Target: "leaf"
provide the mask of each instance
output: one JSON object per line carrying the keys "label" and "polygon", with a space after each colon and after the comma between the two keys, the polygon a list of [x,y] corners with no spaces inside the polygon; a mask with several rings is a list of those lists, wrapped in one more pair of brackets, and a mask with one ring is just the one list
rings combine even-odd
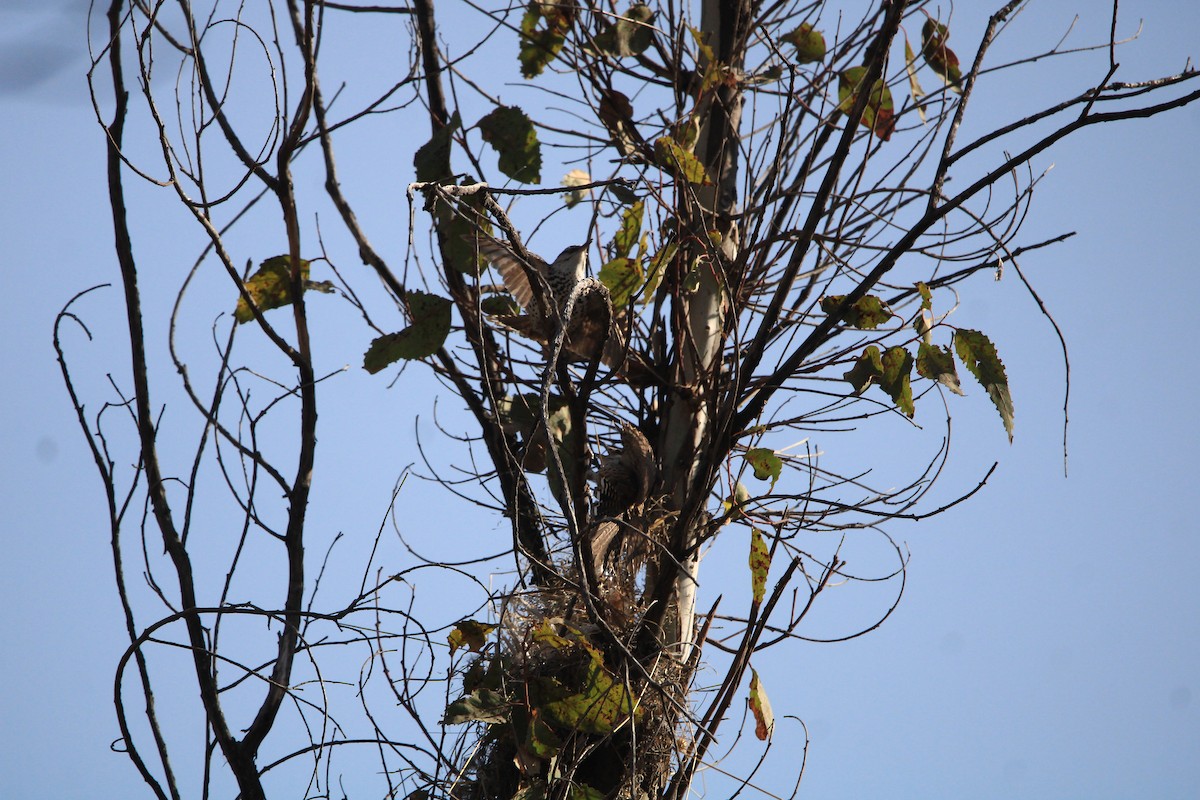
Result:
{"label": "leaf", "polygon": [[910,93],[922,123],[927,121],[926,114],[921,99],[926,95],[917,78],[916,57],[906,36],[905,41],[905,65],[910,86]]}
{"label": "leaf", "polygon": [[[445,202],[437,202],[433,211],[436,229],[444,234],[441,239],[442,253],[448,265],[459,272],[478,277],[489,264],[478,252],[475,242],[478,233],[490,234],[493,228],[483,212],[487,194],[480,192],[463,196],[456,200],[456,207]],[[473,177],[469,175],[463,177],[463,184],[474,183]]]}
{"label": "leaf", "polygon": [[[608,131],[619,152],[624,156],[628,156],[638,151],[639,147],[644,144],[644,140],[636,128],[633,121],[634,112],[631,102],[625,94],[613,89],[602,89],[596,113]],[[619,184],[613,186],[614,192]]]}
{"label": "leaf", "polygon": [[[859,299],[846,310],[843,319],[846,324],[859,329],[872,330],[887,322],[893,316],[889,307],[878,297],[871,295],[867,295]],[[820,304],[822,311],[828,314],[834,313],[843,302],[845,295],[831,295],[821,298]]]}
{"label": "leaf", "polygon": [[526,784],[522,785],[520,789],[512,796],[511,800],[545,800],[548,793],[548,787],[545,781],[539,778],[534,778]]}
{"label": "leaf", "polygon": [[915,411],[911,392],[910,377],[913,364],[912,355],[905,348],[896,346],[888,349],[881,357],[883,373],[879,378],[879,385],[892,399],[898,408],[910,418],[914,417]]}
{"label": "leaf", "polygon": [[[548,418],[549,432],[566,477],[566,486],[578,485],[576,479],[583,462],[584,443],[580,432],[572,428],[571,417],[571,410],[568,404],[560,398],[552,397],[551,412]],[[546,453],[547,480],[552,494],[559,503],[565,506],[566,493],[564,487],[562,476],[554,466],[553,457]]]}
{"label": "leaf", "polygon": [[609,734],[625,719],[634,715],[635,699],[624,684],[614,679],[613,675],[604,667],[601,655],[593,648],[586,670],[581,691],[558,700],[546,703],[542,708],[548,717],[558,724],[569,729],[597,735]]}
{"label": "leaf", "polygon": [[929,17],[922,28],[922,54],[930,68],[934,70],[953,91],[961,94],[961,72],[958,56],[945,44],[949,37],[949,29],[943,24]]}
{"label": "leaf", "polygon": [[523,786],[512,796],[511,800],[545,800],[548,788],[544,780],[539,779],[535,779]]}
{"label": "leaf", "polygon": [[[531,0],[520,26],[520,49],[518,57],[523,78],[530,79],[542,73],[547,65],[557,57],[574,22],[576,10],[573,5]],[[544,27],[538,27],[541,22],[545,23]]]}
{"label": "leaf", "polygon": [[826,43],[822,33],[815,30],[811,23],[803,23],[798,28],[783,36],[782,40],[794,46],[796,51],[796,61],[800,64],[822,62],[826,54]]}
{"label": "leaf", "polygon": [[612,183],[607,187],[607,191],[611,193],[614,199],[623,204],[630,205],[639,200],[638,195],[633,190],[623,183]]}
{"label": "leaf", "polygon": [[653,41],[654,30],[652,24],[656,13],[645,3],[634,3],[628,11],[597,34],[594,41],[600,52],[619,57],[638,55],[645,51]]}
{"label": "leaf", "polygon": [[526,746],[529,751],[541,758],[551,758],[561,750],[563,743],[561,739],[550,726],[535,713],[528,726]]}
{"label": "leaf", "polygon": [[438,181],[450,177],[451,147],[453,134],[461,125],[461,118],[457,110],[449,122],[434,133],[430,139],[415,152],[413,160],[417,181],[422,182]]}
{"label": "leaf", "polygon": [[[264,259],[257,271],[245,281],[245,289],[261,312],[292,304],[290,258],[287,254]],[[243,297],[239,295],[234,312],[234,318],[237,323],[245,323],[254,319],[253,312]],[[311,261],[300,259],[301,285],[305,288],[318,288],[308,280]]]}
{"label": "leaf", "polygon": [[469,651],[478,653],[486,643],[488,635],[498,626],[469,619],[464,619],[457,623],[455,627],[448,636],[451,654],[461,647],[467,647]]}
{"label": "leaf", "polygon": [[567,791],[566,800],[604,800],[606,795],[590,785],[578,783],[572,783]]}
{"label": "leaf", "polygon": [[542,161],[539,142],[532,122],[520,108],[513,106],[499,106],[479,121],[477,125],[485,142],[489,143],[499,154],[498,168],[510,178],[526,183],[540,184],[540,172]]}
{"label": "leaf", "polygon": [[[922,339],[923,343],[927,345],[931,344],[931,333],[934,326],[934,319],[932,313],[932,294],[925,282],[917,282],[915,285],[921,297],[921,303],[920,310],[914,318],[912,324],[914,329]],[[918,371],[920,371],[919,361],[920,355],[918,361]]]}
{"label": "leaf", "polygon": [[767,740],[773,731],[774,719],[769,700],[756,671],[752,669],[752,675],[749,690],[749,705],[756,722],[755,735],[761,741]]}
{"label": "leaf", "polygon": [[655,141],[655,155],[657,163],[677,177],[690,183],[706,185],[710,184],[705,168],[695,156],[669,137],[661,137]]}
{"label": "leaf", "polygon": [[639,200],[626,209],[622,214],[620,227],[613,238],[613,248],[618,256],[628,256],[638,241],[641,231],[644,213],[644,203]]}
{"label": "leaf", "polygon": [[922,299],[921,308],[923,310],[932,310],[932,295],[931,291],[926,283],[918,281],[915,285]]}
{"label": "leaf", "polygon": [[753,448],[746,452],[745,459],[754,471],[755,477],[760,480],[770,479],[773,487],[780,477],[783,463],[773,450],[766,448]]}
{"label": "leaf", "polygon": [[707,36],[704,32],[697,28],[689,26],[688,29],[696,43],[699,55],[699,61],[706,61],[710,62],[715,60],[714,52],[711,46],[706,41]]}
{"label": "leaf", "polygon": [[662,248],[650,259],[646,275],[646,282],[643,294],[643,303],[648,304],[653,300],[665,272],[665,268],[674,258],[678,248],[677,243],[669,243]]}
{"label": "leaf", "polygon": [[499,691],[505,684],[508,667],[512,664],[505,656],[498,656],[493,658],[478,658],[468,667],[463,677],[463,692],[470,693],[479,688],[486,688]]}
{"label": "leaf", "polygon": [[1004,366],[993,344],[985,334],[974,330],[960,329],[955,332],[953,341],[955,350],[960,359],[989,394],[1001,417],[1010,442],[1012,442],[1015,411]]}
{"label": "leaf", "polygon": [[[577,187],[591,183],[591,177],[586,171],[579,169],[573,169],[564,176],[562,180],[562,185],[568,187]],[[564,195],[564,202],[567,207],[571,208],[583,201],[590,195],[592,189],[576,189]]]}
{"label": "leaf", "polygon": [[440,349],[449,334],[451,319],[451,303],[449,299],[413,290],[405,293],[413,324],[403,330],[376,338],[364,355],[363,368],[373,375],[399,359],[420,359],[434,354]]}
{"label": "leaf", "polygon": [[[890,90],[882,79],[878,79],[872,88],[860,121],[865,126],[870,128],[881,140],[888,141],[895,127],[894,105]],[[838,95],[839,99],[838,110],[847,114],[851,112],[858,100],[858,96],[867,75],[867,66],[849,68],[840,74]]]}
{"label": "leaf", "polygon": [[916,367],[918,374],[925,378],[939,382],[952,392],[960,396],[964,394],[960,384],[952,354],[949,347],[940,348],[923,341],[919,345]]}
{"label": "leaf", "polygon": [[622,308],[628,304],[632,296],[643,284],[644,275],[639,260],[635,258],[619,257],[605,264],[601,269],[598,276],[599,280],[608,288],[614,309]]}
{"label": "leaf", "polygon": [[511,715],[510,705],[501,694],[490,689],[480,688],[452,703],[447,707],[441,723],[449,725],[467,722],[501,723],[508,721]]}
{"label": "leaf", "polygon": [[844,374],[844,378],[851,383],[855,393],[861,395],[872,382],[879,379],[883,373],[883,368],[880,350],[877,346],[872,345],[867,347],[851,369]]}
{"label": "leaf", "polygon": [[505,294],[496,294],[487,297],[481,300],[480,307],[484,313],[495,316],[513,315],[514,316],[519,314],[521,310],[519,305],[511,295]]}
{"label": "leaf", "polygon": [[765,595],[765,589],[771,561],[769,550],[761,531],[756,528],[752,528],[750,546],[749,561],[752,583],[753,602],[757,604],[761,603]]}
{"label": "leaf", "polygon": [[923,344],[930,345],[932,337],[931,334],[934,322],[930,311],[922,309],[918,313],[914,319],[912,324],[914,329],[921,338]]}
{"label": "leaf", "polygon": [[723,501],[722,506],[729,515],[732,520],[742,519],[745,515],[742,510],[749,501],[750,497],[749,493],[745,486],[739,481],[735,485],[733,496]]}

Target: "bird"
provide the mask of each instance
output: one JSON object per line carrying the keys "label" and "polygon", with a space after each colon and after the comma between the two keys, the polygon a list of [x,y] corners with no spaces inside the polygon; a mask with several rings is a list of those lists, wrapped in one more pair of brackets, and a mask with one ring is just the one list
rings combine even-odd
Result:
{"label": "bird", "polygon": [[[608,291],[600,281],[586,278],[589,244],[567,246],[554,261],[549,263],[532,253],[528,262],[524,261],[506,244],[481,232],[464,238],[499,272],[505,288],[525,314],[496,314],[491,318],[503,327],[544,344],[553,342],[561,327],[566,329],[564,348],[570,356],[589,361],[595,357],[632,385],[645,386],[662,380],[644,357],[626,347],[625,327],[628,323],[629,307],[614,311]],[[525,267],[526,262],[549,290],[557,313],[542,307],[542,291],[534,292]],[[582,282],[569,320],[564,318],[568,300]]]}
{"label": "bird", "polygon": [[[585,277],[588,257],[588,244],[566,247],[553,262],[548,263],[543,259],[531,253],[528,266],[545,280],[557,310],[561,314],[573,289]],[[534,291],[522,260],[510,247],[485,234],[478,234],[474,240],[480,254],[486,258],[499,272],[505,287],[523,310],[534,314],[543,310],[536,308]]]}
{"label": "bird", "polygon": [[651,445],[643,433],[629,422],[622,420],[621,427],[622,449],[602,458],[597,471],[597,492],[596,515],[600,517],[614,517],[647,500],[657,475],[657,470]]}
{"label": "bird", "polygon": [[[591,544],[595,573],[601,575],[607,562],[616,555],[620,543],[631,528],[640,528],[645,521],[636,513],[649,499],[659,473],[652,448],[646,437],[637,427],[626,421],[621,422],[622,449],[602,457],[595,475],[597,487],[596,499],[592,509]],[[634,552],[627,553],[630,563],[639,562],[649,553],[645,541],[635,541]],[[645,539],[644,535],[634,539]]]}
{"label": "bird", "polygon": [[[585,360],[596,358],[616,369],[625,359],[625,350],[620,330],[614,323],[611,302],[603,283],[586,277],[588,243],[566,247],[552,263],[530,253],[529,261],[524,261],[507,245],[481,232],[469,239],[501,276],[505,288],[525,313],[521,315],[502,314],[493,316],[494,320],[505,327],[544,344],[553,341],[562,326],[566,333],[564,347],[568,353]],[[534,292],[525,264],[531,267],[537,278],[550,293],[554,311],[542,307],[542,292]],[[578,286],[579,290],[569,319],[565,318],[567,304]]]}

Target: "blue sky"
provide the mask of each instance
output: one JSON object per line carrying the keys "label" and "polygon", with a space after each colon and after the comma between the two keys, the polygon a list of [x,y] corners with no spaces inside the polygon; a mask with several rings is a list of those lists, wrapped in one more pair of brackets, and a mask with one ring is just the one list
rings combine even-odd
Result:
{"label": "blue sky", "polygon": [[[912,553],[907,586],[898,610],[879,631],[844,644],[793,646],[757,664],[778,715],[803,717],[812,742],[800,797],[920,797],[1187,798],[1200,792],[1200,585],[1200,529],[1192,509],[1200,434],[1192,343],[1200,107],[1166,116],[1085,131],[1035,164],[1052,169],[1038,191],[1023,238],[1030,242],[1072,229],[1080,235],[1020,261],[1068,337],[1071,353],[1070,476],[1064,479],[1061,446],[1063,369],[1054,334],[1015,279],[970,285],[955,322],[988,331],[1007,364],[1017,408],[1015,443],[1007,445],[997,418],[977,388],[955,408],[955,454],[946,489],[971,486],[995,459],[1001,464],[982,494],[932,521],[889,529]],[[144,791],[135,770],[108,746],[118,735],[111,704],[113,667],[124,646],[98,482],[64,392],[50,343],[53,315],[77,290],[117,279],[104,186],[104,149],[84,85],[84,3],[7,3],[0,11],[0,151],[8,190],[0,195],[2,360],[9,388],[0,395],[0,502],[6,556],[0,562],[1,635],[0,796],[123,799]],[[408,418],[420,414],[428,427],[432,384],[388,393],[353,369],[331,384],[322,442],[325,486],[317,521],[330,532],[378,526],[392,481],[413,454]],[[1141,38],[1119,52],[1126,81],[1177,70],[1199,51],[1200,8],[1160,0],[1121,3],[1125,30],[1146,18]],[[1102,76],[1107,59],[1095,55],[1026,68],[1004,90],[977,97],[984,121],[1009,119],[1029,104],[1070,95]],[[99,345],[89,350],[74,336],[93,399],[104,396],[104,371],[122,375],[118,293],[111,289],[84,307]],[[1081,1],[1033,3],[1009,40],[1023,51],[1051,45],[1065,31],[1074,10],[1100,5]],[[414,483],[403,520],[436,545],[456,513],[452,500]],[[169,264],[180,236],[149,190],[138,190],[133,201],[156,224],[137,233],[149,252]],[[788,794],[799,739],[782,737],[758,783],[776,794]],[[174,288],[178,276],[150,259],[146,293]],[[953,44],[968,53],[980,28],[961,8]],[[328,354],[326,370],[354,361],[358,351],[344,342]],[[1106,12],[1079,22],[1079,42],[1107,28]],[[875,609],[847,598],[834,623]],[[395,429],[384,436],[355,426],[389,416]],[[393,206],[393,243],[403,243],[405,209]],[[504,525],[491,521],[483,533],[505,541]],[[183,672],[178,686],[185,700],[195,694]]]}

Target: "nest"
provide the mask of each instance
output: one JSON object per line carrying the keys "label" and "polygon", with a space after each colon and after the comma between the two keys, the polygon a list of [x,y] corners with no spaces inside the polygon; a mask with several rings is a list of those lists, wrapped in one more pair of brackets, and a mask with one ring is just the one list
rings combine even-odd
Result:
{"label": "nest", "polygon": [[[505,699],[502,720],[484,723],[480,743],[453,795],[471,800],[559,799],[590,790],[594,796],[643,800],[661,795],[673,769],[681,719],[678,709],[686,697],[687,668],[671,654],[663,651],[643,665],[631,664],[628,650],[612,643],[612,633],[622,638],[641,615],[641,610],[625,605],[624,622],[606,632],[590,622],[576,589],[566,587],[511,595],[503,600],[496,652],[481,658],[464,680],[464,689],[485,685]],[[624,576],[612,585],[628,585]]]}

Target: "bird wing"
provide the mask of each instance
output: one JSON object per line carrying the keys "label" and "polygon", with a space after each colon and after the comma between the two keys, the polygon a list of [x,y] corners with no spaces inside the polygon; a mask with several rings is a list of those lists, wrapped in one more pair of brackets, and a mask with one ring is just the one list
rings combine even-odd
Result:
{"label": "bird wing", "polygon": [[[506,288],[523,310],[529,311],[534,299],[534,294],[522,263],[509,247],[497,240],[484,234],[478,234],[473,242],[481,255],[485,258],[497,269]],[[538,258],[531,265],[544,275],[547,268]]]}

